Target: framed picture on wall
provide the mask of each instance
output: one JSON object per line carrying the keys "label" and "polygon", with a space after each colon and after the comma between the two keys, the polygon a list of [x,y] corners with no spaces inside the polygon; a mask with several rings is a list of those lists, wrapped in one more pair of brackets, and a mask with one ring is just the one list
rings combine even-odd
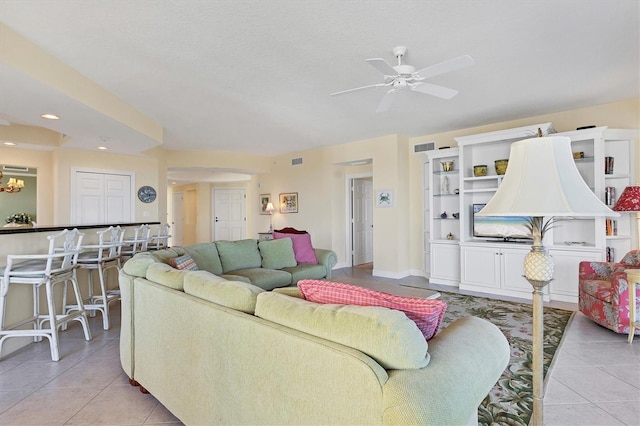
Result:
{"label": "framed picture on wall", "polygon": [[393,205],[393,192],[389,190],[382,190],[380,191],[376,191],[376,195],[375,202],[377,207],[392,207]]}
{"label": "framed picture on wall", "polygon": [[283,193],[279,194],[280,213],[298,213],[298,195],[297,191],[292,193]]}
{"label": "framed picture on wall", "polygon": [[271,198],[270,194],[260,194],[259,198],[259,202],[260,214],[265,215],[269,215],[270,213],[266,210],[267,208],[268,203],[271,202]]}

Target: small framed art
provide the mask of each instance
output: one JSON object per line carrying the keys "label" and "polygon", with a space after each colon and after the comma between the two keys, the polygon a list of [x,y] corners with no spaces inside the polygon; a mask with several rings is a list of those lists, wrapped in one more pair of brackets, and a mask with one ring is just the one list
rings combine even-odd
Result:
{"label": "small framed art", "polygon": [[379,190],[381,191],[376,191],[376,195],[375,202],[377,207],[392,207],[393,205],[393,192],[389,190]]}
{"label": "small framed art", "polygon": [[280,213],[298,213],[298,195],[297,191],[292,193],[283,193],[279,194]]}
{"label": "small framed art", "polygon": [[267,206],[271,201],[271,195],[269,194],[260,194],[259,198],[260,214],[263,215],[268,215],[271,213],[267,210]]}

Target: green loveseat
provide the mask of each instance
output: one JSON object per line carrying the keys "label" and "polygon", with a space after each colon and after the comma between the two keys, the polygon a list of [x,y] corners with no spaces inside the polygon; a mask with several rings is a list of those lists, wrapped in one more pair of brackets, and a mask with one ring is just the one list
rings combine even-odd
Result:
{"label": "green loveseat", "polygon": [[403,312],[380,307],[318,304],[301,299],[295,286],[269,291],[243,281],[226,280],[205,270],[193,271],[176,270],[148,256],[137,256],[125,263],[119,274],[122,303],[120,350],[121,365],[133,384],[139,384],[185,424],[284,425],[448,425],[477,424],[477,408],[501,375],[509,360],[509,345],[499,329],[486,320],[470,317],[458,319],[427,342],[417,326]]}
{"label": "green loveseat", "polygon": [[177,247],[139,254],[138,257],[145,257],[158,262],[169,264],[171,259],[188,254],[195,262],[199,270],[204,270],[228,280],[246,282],[267,290],[279,287],[294,285],[301,279],[319,279],[331,277],[331,271],[337,260],[336,254],[332,250],[314,249],[318,264],[298,264],[295,259],[291,240],[286,238],[279,240],[260,241],[255,239],[248,239],[236,241],[218,241],[183,247]]}

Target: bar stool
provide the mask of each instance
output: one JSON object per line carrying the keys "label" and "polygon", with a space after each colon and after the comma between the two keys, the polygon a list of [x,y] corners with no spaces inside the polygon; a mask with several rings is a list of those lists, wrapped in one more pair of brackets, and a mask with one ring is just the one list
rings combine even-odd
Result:
{"label": "bar stool", "polygon": [[[76,268],[78,256],[81,250],[81,243],[84,235],[76,229],[71,231],[65,230],[55,235],[48,236],[49,244],[48,254],[18,255],[7,255],[7,266],[2,271],[2,277],[0,293],[0,354],[4,340],[13,337],[33,336],[34,341],[41,341],[43,336],[50,340],[51,356],[53,361],[59,361],[59,347],[58,328],[67,324],[70,320],[76,320],[81,323],[86,341],[92,340],[85,309],[82,302],[76,275]],[[33,313],[31,317],[9,326],[5,326],[5,314],[8,290],[10,285],[31,285],[33,289]],[[57,284],[65,283],[65,294],[67,282],[71,282],[74,293],[79,302],[77,309],[73,312],[64,312],[64,301],[61,314],[57,314],[57,308],[54,298],[54,289]],[[41,286],[45,286],[47,306],[47,313],[41,312],[40,301],[40,290]],[[22,328],[31,323],[32,329]],[[48,328],[43,327],[48,321]]]}
{"label": "bar stool", "polygon": [[[78,267],[82,269],[86,269],[88,273],[88,297],[82,301],[85,310],[89,312],[91,316],[95,316],[96,311],[100,311],[103,317],[103,329],[107,331],[110,327],[109,314],[109,304],[119,299],[120,295],[119,290],[107,290],[107,273],[109,269],[114,269],[119,270],[121,252],[124,234],[124,230],[117,226],[116,227],[110,226],[109,228],[97,232],[98,238],[98,244],[82,246],[83,251],[78,258]],[[93,273],[94,269],[98,271],[100,290],[99,294],[94,294],[95,288],[94,289]],[[81,304],[67,304],[65,299],[65,308],[67,312],[74,311],[80,309]],[[76,302],[81,299],[76,298]]]}
{"label": "bar stool", "polygon": [[169,232],[170,227],[168,223],[158,225],[157,234],[151,236],[149,241],[148,248],[149,251],[155,250],[159,250],[168,248],[168,240],[171,236]]}
{"label": "bar stool", "polygon": [[134,234],[133,238],[124,240],[123,242],[121,254],[121,264],[132,257],[137,253],[147,251],[150,238],[150,233],[151,229],[148,224],[144,224],[139,227],[134,229]]}

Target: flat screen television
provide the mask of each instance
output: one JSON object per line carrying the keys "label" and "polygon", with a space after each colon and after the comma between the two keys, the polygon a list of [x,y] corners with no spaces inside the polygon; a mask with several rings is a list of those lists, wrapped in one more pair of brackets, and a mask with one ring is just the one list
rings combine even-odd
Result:
{"label": "flat screen television", "polygon": [[478,216],[477,214],[486,204],[473,204],[473,214],[472,218],[473,222],[473,236],[479,238],[483,238],[507,241],[516,241],[525,242],[533,239],[527,226],[528,222],[526,217],[512,216]]}

